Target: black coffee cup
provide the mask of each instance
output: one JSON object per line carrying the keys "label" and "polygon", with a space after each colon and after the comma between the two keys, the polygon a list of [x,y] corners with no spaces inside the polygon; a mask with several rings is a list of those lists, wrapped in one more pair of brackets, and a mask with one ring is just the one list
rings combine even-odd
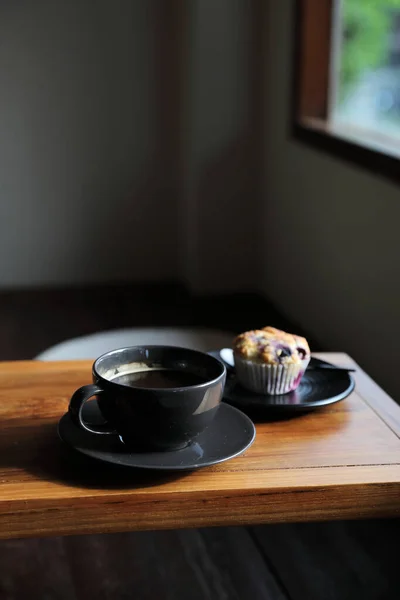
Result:
{"label": "black coffee cup", "polygon": [[[145,449],[171,450],[184,447],[207,427],[215,416],[222,398],[226,375],[225,367],[219,360],[205,353],[185,348],[152,345],[118,349],[102,355],[94,362],[92,370],[93,384],[81,387],[72,396],[69,406],[69,413],[73,421],[82,428],[93,434],[118,434],[126,444]],[[85,403],[95,396],[106,424],[95,426],[85,421],[82,413]]]}

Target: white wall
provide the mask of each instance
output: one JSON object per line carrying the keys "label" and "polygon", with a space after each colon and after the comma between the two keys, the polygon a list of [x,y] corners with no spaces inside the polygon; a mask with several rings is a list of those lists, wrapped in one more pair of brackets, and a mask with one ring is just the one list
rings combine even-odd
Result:
{"label": "white wall", "polygon": [[400,328],[400,188],[375,175],[308,148],[290,138],[288,122],[291,88],[292,28],[292,2],[288,0],[270,1],[266,26],[266,52],[267,120],[265,134],[266,145],[263,290],[278,306],[330,349],[347,351],[395,397],[399,398],[398,371]]}
{"label": "white wall", "polygon": [[[251,287],[257,271],[257,237],[254,233],[254,213],[261,210],[252,188],[253,161],[249,109],[249,13],[247,0],[197,0],[185,3],[168,0],[20,0],[0,3],[0,288],[122,280],[184,279],[194,290],[205,292]],[[184,10],[182,56],[175,55],[175,25]]]}
{"label": "white wall", "polygon": [[176,248],[171,242],[178,233],[177,202],[173,194],[160,199],[167,184],[154,161],[157,141],[154,124],[155,94],[153,13],[157,3],[152,0],[20,0],[1,2],[0,10],[0,287],[126,279],[145,280],[175,276],[178,262]]}

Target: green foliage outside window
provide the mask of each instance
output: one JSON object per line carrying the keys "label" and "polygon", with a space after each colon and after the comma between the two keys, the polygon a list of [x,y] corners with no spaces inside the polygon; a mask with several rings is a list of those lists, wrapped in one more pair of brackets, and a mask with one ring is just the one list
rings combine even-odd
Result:
{"label": "green foliage outside window", "polygon": [[400,12],[400,0],[342,0],[342,13],[344,36],[341,63],[341,95],[343,99],[357,81],[362,73],[368,70],[372,70],[384,65],[388,58],[390,34],[392,30],[393,14]]}

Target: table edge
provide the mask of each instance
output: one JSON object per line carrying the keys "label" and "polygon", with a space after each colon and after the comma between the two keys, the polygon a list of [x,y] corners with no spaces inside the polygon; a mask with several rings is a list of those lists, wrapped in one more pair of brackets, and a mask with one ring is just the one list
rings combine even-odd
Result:
{"label": "table edge", "polygon": [[360,366],[354,359],[347,354],[342,352],[323,352],[321,353],[313,353],[313,356],[326,360],[335,364],[357,369],[354,375],[356,386],[355,391],[358,395],[391,430],[400,439],[400,407]]}

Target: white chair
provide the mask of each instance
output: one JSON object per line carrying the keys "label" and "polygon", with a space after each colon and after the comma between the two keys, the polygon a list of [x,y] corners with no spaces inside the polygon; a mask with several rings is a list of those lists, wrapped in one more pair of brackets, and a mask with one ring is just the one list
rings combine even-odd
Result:
{"label": "white chair", "polygon": [[37,360],[47,361],[93,359],[108,351],[118,348],[146,344],[159,344],[185,347],[204,351],[208,351],[231,346],[234,334],[219,330],[200,328],[172,328],[166,327],[148,328],[142,327],[107,331],[71,339],[58,344],[48,349],[36,356]]}

